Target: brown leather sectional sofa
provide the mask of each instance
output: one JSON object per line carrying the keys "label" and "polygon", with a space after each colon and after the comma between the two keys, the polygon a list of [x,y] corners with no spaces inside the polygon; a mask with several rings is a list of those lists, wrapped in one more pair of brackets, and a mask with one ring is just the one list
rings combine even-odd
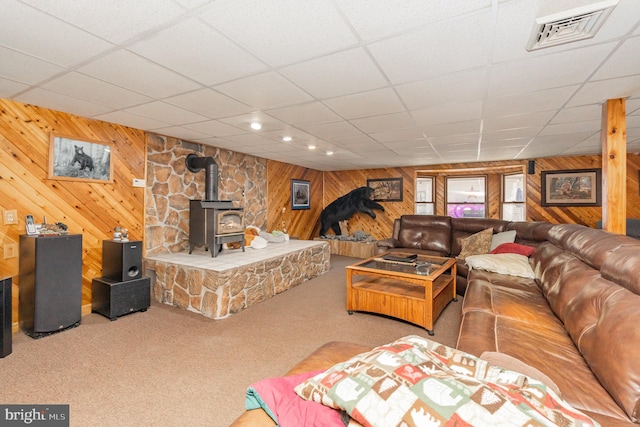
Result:
{"label": "brown leather sectional sofa", "polygon": [[[458,277],[463,287],[462,321],[456,348],[478,356],[487,351],[506,353],[545,373],[559,388],[564,400],[606,426],[638,425],[640,419],[640,240],[574,224],[553,225],[545,223],[510,222],[491,219],[460,219],[438,216],[423,216],[409,215],[397,220],[393,238],[380,242],[381,248],[392,250],[411,250],[451,255],[459,254],[461,238],[493,226],[494,233],[516,229],[516,242],[537,248],[530,258],[536,279],[529,279],[469,269],[459,261]],[[324,369],[368,349],[358,345],[347,343],[328,343],[299,364],[290,373]],[[233,426],[270,426],[275,425],[262,410],[247,411]]]}
{"label": "brown leather sectional sofa", "polygon": [[[454,218],[449,216],[427,215],[404,215],[394,221],[392,237],[377,242],[378,248],[378,253],[393,252],[406,252],[408,248],[411,252],[450,257],[455,257],[460,254],[463,239],[492,226],[494,234],[510,230],[516,230],[516,238],[515,243],[523,244],[534,247],[546,240],[546,234],[553,225],[545,222],[512,222],[496,219],[470,218]],[[464,295],[467,285],[467,276],[469,269],[463,260],[458,260],[457,265],[457,275],[456,286],[458,295]]]}

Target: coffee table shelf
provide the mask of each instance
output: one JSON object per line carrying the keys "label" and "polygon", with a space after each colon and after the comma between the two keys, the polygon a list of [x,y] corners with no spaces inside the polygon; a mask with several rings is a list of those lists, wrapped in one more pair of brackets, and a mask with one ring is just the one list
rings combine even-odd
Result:
{"label": "coffee table shelf", "polygon": [[424,257],[418,260],[424,262],[434,262],[432,271],[427,275],[420,275],[414,272],[415,267],[401,266],[387,266],[383,263],[374,262],[378,258],[374,257],[346,267],[347,281],[347,309],[350,315],[355,311],[369,312],[386,315],[413,323],[425,328],[429,334],[433,336],[433,325],[442,311],[450,301],[456,298],[455,284],[456,272],[455,259],[432,257]]}

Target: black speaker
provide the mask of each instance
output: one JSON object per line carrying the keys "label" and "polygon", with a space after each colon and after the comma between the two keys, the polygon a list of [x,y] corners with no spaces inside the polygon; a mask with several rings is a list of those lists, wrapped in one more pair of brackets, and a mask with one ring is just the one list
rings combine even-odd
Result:
{"label": "black speaker", "polygon": [[125,242],[110,240],[103,241],[102,264],[102,277],[118,281],[136,280],[142,277],[142,241],[129,241]]}
{"label": "black speaker", "polygon": [[115,281],[104,278],[94,278],[92,282],[92,311],[107,317],[111,320],[115,320],[120,316],[139,311],[146,311],[150,304],[150,277],[144,277],[143,278],[124,281]]}
{"label": "black speaker", "polygon": [[3,358],[11,354],[12,350],[12,278],[7,278],[5,279],[0,279],[0,358]]}
{"label": "black speaker", "polygon": [[528,163],[528,174],[535,174],[535,161],[533,160],[529,160]]}
{"label": "black speaker", "polygon": [[82,234],[67,235],[37,236],[20,235],[19,275],[19,321],[21,329],[31,338],[38,338],[76,326],[80,324],[82,313]]}

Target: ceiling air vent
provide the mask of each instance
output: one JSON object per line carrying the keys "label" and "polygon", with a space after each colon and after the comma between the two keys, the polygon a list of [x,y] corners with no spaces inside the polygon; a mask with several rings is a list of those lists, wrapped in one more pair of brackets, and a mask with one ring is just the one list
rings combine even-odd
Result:
{"label": "ceiling air vent", "polygon": [[[551,14],[536,19],[535,26],[526,48],[529,51],[540,49],[585,39],[593,37],[598,31],[619,1],[620,0],[610,0],[606,1],[590,2],[590,4]],[[561,2],[555,0],[555,6],[558,6]]]}

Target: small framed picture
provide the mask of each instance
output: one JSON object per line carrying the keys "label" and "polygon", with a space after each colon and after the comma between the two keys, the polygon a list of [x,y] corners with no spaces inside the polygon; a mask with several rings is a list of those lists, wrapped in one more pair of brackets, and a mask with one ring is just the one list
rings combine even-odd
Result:
{"label": "small framed picture", "polygon": [[310,181],[295,179],[291,179],[291,209],[293,210],[310,209]]}
{"label": "small framed picture", "polygon": [[50,138],[48,179],[65,180],[88,181],[106,183],[113,183],[113,168],[111,160],[111,143],[83,140],[51,133]]}
{"label": "small framed picture", "polygon": [[367,179],[367,186],[374,190],[374,199],[372,200],[379,201],[389,202],[402,201],[403,199],[403,178],[384,178],[382,179]]}

